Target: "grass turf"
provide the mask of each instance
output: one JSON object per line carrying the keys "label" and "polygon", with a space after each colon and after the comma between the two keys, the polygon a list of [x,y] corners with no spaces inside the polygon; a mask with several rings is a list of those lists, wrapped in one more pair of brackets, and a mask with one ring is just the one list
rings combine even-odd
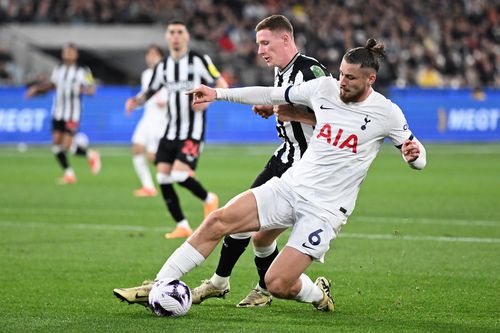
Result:
{"label": "grass turf", "polygon": [[[500,145],[432,145],[428,144],[428,168],[420,173],[407,168],[396,151],[387,144],[374,163],[362,188],[354,213],[327,255],[325,264],[314,263],[307,272],[313,279],[321,274],[333,280],[336,310],[333,314],[318,313],[311,305],[276,299],[270,308],[239,309],[234,306],[257,282],[251,249],[247,250],[234,270],[231,280],[231,291],[224,300],[210,299],[191,309],[187,316],[179,318],[158,318],[139,306],[128,306],[113,297],[112,288],[138,285],[143,279],[153,277],[168,256],[183,241],[162,239],[163,233],[172,230],[174,225],[160,198],[135,198],[130,194],[138,186],[127,147],[102,147],[103,169],[99,176],[91,176],[85,160],[70,158],[79,180],[77,185],[59,186],[54,182],[60,172],[48,147],[31,148],[23,154],[11,147],[0,148],[0,290],[1,332],[159,332],[326,332],[498,332],[500,328],[500,175]],[[218,193],[223,203],[249,186],[274,150],[273,146],[212,146],[202,154],[198,177],[208,189]],[[183,189],[178,189],[182,205],[193,226],[197,226],[202,216],[202,204]],[[218,258],[218,249],[204,264],[182,279],[192,287],[213,274]],[[288,237],[284,234],[279,241],[281,248]]]}

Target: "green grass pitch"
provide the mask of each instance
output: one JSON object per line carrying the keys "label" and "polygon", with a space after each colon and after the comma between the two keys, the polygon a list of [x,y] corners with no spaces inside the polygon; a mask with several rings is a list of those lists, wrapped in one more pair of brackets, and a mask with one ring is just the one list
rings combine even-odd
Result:
{"label": "green grass pitch", "polygon": [[[224,300],[210,299],[191,309],[187,316],[179,318],[158,318],[143,308],[120,303],[112,294],[112,288],[133,286],[155,275],[167,257],[183,241],[163,239],[163,234],[173,229],[174,224],[168,215],[161,198],[133,198],[132,191],[139,185],[133,171],[128,147],[101,147],[103,170],[99,176],[91,176],[85,161],[72,156],[71,161],[78,177],[78,185],[58,186],[54,181],[61,173],[48,147],[30,148],[22,154],[12,147],[0,147],[0,314],[0,332],[432,332],[500,332],[500,144],[454,145],[427,144],[428,165],[425,171],[415,171],[406,167],[397,151],[386,144],[372,166],[358,198],[356,210],[327,255],[325,264],[314,263],[307,272],[314,279],[321,274],[332,280],[336,309],[335,313],[320,313],[308,304],[275,299],[271,307],[238,310],[235,306],[257,282],[251,249],[247,249],[234,271],[231,280],[231,291]],[[227,146],[209,145],[201,158],[198,177],[207,188],[218,193],[223,203],[247,188],[265,164],[276,146]],[[214,272],[219,252],[219,248],[206,262],[182,279],[193,288]],[[202,204],[183,189],[178,189],[183,207],[192,225],[197,227],[202,217]],[[285,233],[278,242],[282,247],[287,237]]]}

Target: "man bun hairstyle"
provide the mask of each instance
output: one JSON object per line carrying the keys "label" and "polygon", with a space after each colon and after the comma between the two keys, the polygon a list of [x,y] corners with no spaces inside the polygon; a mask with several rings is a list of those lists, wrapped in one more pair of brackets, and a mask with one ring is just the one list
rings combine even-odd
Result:
{"label": "man bun hairstyle", "polygon": [[378,71],[379,67],[379,59],[384,58],[385,56],[385,48],[384,44],[379,43],[373,38],[369,38],[364,47],[360,47],[354,48],[348,51],[343,57],[347,63],[352,64],[360,64],[362,68],[372,68]]}
{"label": "man bun hairstyle", "polygon": [[256,25],[255,31],[257,32],[261,30],[267,29],[271,31],[285,31],[289,33],[293,37],[293,27],[291,23],[285,16],[281,15],[272,15],[265,18]]}

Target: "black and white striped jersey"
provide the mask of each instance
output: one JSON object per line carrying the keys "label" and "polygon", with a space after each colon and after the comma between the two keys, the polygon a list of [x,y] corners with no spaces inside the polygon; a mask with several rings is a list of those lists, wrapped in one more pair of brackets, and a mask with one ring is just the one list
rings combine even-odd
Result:
{"label": "black and white striped jersey", "polygon": [[52,111],[52,116],[54,120],[71,121],[79,122],[80,120],[82,110],[81,89],[83,86],[88,87],[94,85],[93,75],[88,67],[77,65],[69,65],[61,64],[54,68],[51,77],[51,81],[55,86],[56,93],[55,93]]}
{"label": "black and white striped jersey", "polygon": [[152,78],[149,84],[149,90],[156,91],[163,86],[168,90],[168,123],[164,137],[168,140],[180,140],[193,139],[203,141],[205,132],[206,113],[192,110],[192,97],[184,93],[202,84],[209,85],[213,83],[221,76],[208,55],[200,55],[192,51],[188,51],[183,57],[176,61],[170,55],[165,58],[156,65]]}
{"label": "black and white striped jersey", "polygon": [[[279,137],[283,142],[273,154],[285,165],[290,167],[301,158],[307,148],[309,141],[315,127],[297,122],[284,122],[276,120],[276,127]],[[328,70],[320,63],[316,59],[297,53],[287,66],[282,71],[275,67],[275,79],[274,86],[277,87],[292,85],[307,81],[323,76],[330,76]],[[313,112],[310,108],[308,111]]]}

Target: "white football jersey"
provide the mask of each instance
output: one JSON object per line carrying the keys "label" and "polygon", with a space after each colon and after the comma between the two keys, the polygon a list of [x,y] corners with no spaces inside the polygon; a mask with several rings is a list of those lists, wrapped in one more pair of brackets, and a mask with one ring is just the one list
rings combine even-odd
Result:
{"label": "white football jersey", "polygon": [[332,77],[323,77],[294,86],[288,87],[284,94],[284,99],[290,103],[306,105],[315,111],[317,123],[307,151],[299,162],[282,176],[283,181],[289,184],[293,190],[303,197],[313,201],[334,214],[341,212],[347,216],[353,211],[360,186],[366,176],[369,167],[376,156],[385,138],[389,137],[396,146],[402,145],[405,140],[413,138],[401,109],[382,95],[373,91],[364,102],[347,104],[341,101],[339,94],[339,81]]}
{"label": "white football jersey", "polygon": [[[167,119],[167,106],[159,107],[158,104],[159,103],[167,104],[168,95],[165,88],[161,88],[144,104],[144,109],[143,118],[151,119],[151,121],[156,121],[160,120],[166,123]],[[144,70],[141,76],[141,92],[147,91],[150,82],[153,75],[153,69],[147,68],[149,69]]]}

